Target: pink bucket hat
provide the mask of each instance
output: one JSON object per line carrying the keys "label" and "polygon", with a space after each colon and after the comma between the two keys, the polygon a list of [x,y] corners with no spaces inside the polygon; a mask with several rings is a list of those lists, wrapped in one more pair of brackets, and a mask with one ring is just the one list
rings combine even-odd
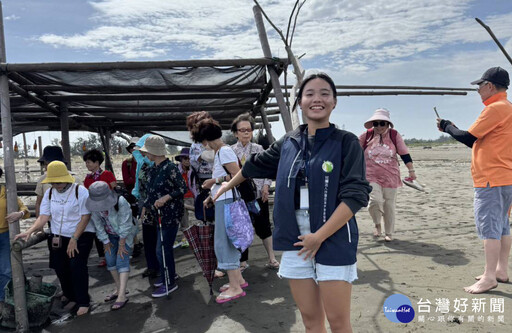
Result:
{"label": "pink bucket hat", "polygon": [[387,109],[383,108],[378,108],[374,113],[372,117],[371,117],[365,122],[364,126],[367,130],[373,127],[373,121],[386,121],[390,123],[390,127],[393,128],[394,126],[390,119],[390,113]]}

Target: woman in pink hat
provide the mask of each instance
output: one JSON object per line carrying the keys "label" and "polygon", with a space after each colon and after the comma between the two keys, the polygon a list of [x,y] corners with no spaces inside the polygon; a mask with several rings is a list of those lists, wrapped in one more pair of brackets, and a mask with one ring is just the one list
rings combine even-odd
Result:
{"label": "woman in pink hat", "polygon": [[390,119],[390,113],[387,109],[379,108],[374,112],[373,116],[366,121],[364,125],[367,130],[359,136],[359,141],[364,150],[366,165],[366,177],[372,187],[368,209],[375,225],[375,229],[373,234],[375,238],[379,238],[382,234],[381,225],[381,220],[384,220],[385,235],[384,237],[385,241],[392,241],[392,235],[394,231],[397,189],[402,185],[397,154],[399,155],[409,171],[409,176],[412,180],[416,179],[412,158],[411,157],[403,139],[395,129],[393,124]]}

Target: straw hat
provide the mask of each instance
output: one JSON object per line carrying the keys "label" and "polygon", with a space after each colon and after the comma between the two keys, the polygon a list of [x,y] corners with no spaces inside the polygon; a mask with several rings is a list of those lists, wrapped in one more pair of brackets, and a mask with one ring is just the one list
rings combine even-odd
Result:
{"label": "straw hat", "polygon": [[139,149],[142,152],[150,153],[150,154],[158,156],[165,156],[167,153],[165,142],[163,138],[157,135],[150,135],[146,140],[143,147]]}
{"label": "straw hat", "polygon": [[367,130],[373,127],[373,121],[386,121],[390,123],[391,128],[395,127],[394,126],[390,119],[390,113],[387,109],[383,108],[378,108],[374,113],[372,117],[371,117],[365,122],[364,126]]}
{"label": "straw hat", "polygon": [[71,176],[66,166],[63,162],[59,161],[53,161],[48,165],[47,169],[47,173],[46,178],[40,183],[74,183],[75,181],[74,177]]}
{"label": "straw hat", "polygon": [[117,202],[117,197],[106,182],[102,181],[96,181],[90,185],[89,189],[89,196],[85,204],[86,207],[89,211],[94,212],[106,211],[115,206]]}

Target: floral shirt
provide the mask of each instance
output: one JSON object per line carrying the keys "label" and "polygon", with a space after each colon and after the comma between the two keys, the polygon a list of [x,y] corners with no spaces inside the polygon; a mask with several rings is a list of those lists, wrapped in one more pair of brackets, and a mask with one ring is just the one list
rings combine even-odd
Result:
{"label": "floral shirt", "polygon": [[155,165],[149,168],[147,185],[145,189],[147,194],[147,196],[144,201],[144,206],[147,209],[152,209],[156,200],[168,194],[172,198],[160,208],[162,221],[163,224],[179,224],[182,218],[184,210],[184,195],[188,190],[185,182],[176,164],[172,163],[168,158],[158,165]]}
{"label": "floral shirt", "polygon": [[[264,151],[263,147],[258,144],[250,142],[244,147],[238,140],[237,143],[231,146],[233,150],[238,158],[243,167],[246,160],[248,160],[251,155]],[[263,186],[267,185],[270,187],[272,183],[272,179],[253,179],[257,189],[257,198],[261,198],[261,194]]]}
{"label": "floral shirt", "polygon": [[[139,188],[138,192],[139,198],[143,203],[147,197],[147,190],[149,179],[149,170],[154,166],[149,164],[144,163],[141,168],[138,174],[138,180]],[[154,225],[157,220],[156,210],[153,205],[151,209],[146,209],[145,216],[143,220],[143,224]]]}

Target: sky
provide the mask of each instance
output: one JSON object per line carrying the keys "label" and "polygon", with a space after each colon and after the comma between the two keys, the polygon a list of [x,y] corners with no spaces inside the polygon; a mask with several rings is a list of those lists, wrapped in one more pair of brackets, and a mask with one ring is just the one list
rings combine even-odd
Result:
{"label": "sky", "polygon": [[[473,18],[478,17],[490,26],[508,52],[512,54],[512,0],[366,0],[306,0],[298,18],[292,48],[296,55],[305,54],[301,61],[303,68],[323,70],[330,75],[338,85],[410,85],[471,88],[469,82],[478,79],[488,67],[500,66],[508,70],[512,67],[488,34]],[[165,0],[3,0],[3,10],[7,63],[43,62],[77,62],[252,58],[263,56],[253,16],[253,0],[197,0],[193,1]],[[452,120],[459,128],[467,129],[484,109],[477,92],[471,92],[466,96],[430,96],[338,97],[338,104],[331,117],[331,121],[358,135],[364,131],[363,124],[378,107],[389,109],[396,129],[406,138],[436,139],[440,134],[435,125],[434,105],[443,118]],[[261,0],[260,3],[276,25],[285,31],[295,0]],[[273,56],[285,57],[284,44],[266,21],[267,31]],[[47,144],[55,134],[27,134],[30,145],[38,135],[43,137],[43,145]],[[274,136],[279,137],[285,133],[281,123],[273,123]],[[290,66],[289,82],[295,80]],[[71,138],[83,135],[75,132]]]}

